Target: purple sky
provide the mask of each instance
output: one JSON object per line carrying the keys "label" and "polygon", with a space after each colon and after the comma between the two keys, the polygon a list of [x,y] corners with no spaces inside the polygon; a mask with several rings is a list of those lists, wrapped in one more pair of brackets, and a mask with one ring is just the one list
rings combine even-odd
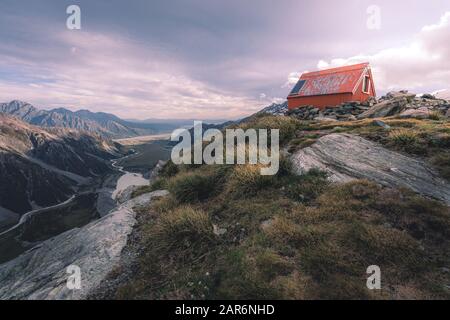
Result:
{"label": "purple sky", "polygon": [[[0,0],[0,102],[21,99],[42,108],[65,107],[73,110],[82,108],[113,113],[124,118],[161,118],[232,119],[248,115],[271,103],[284,100],[291,86],[302,72],[356,62],[369,61],[373,67],[377,94],[396,89],[407,89],[417,93],[432,92],[450,88],[450,0],[371,1],[357,0],[325,1],[214,0],[124,1],[113,0],[77,1],[51,0]],[[66,7],[71,4],[78,4],[81,9],[82,30],[68,30],[66,26]],[[370,17],[366,9],[375,4],[380,10],[379,30],[367,28],[367,21]]]}

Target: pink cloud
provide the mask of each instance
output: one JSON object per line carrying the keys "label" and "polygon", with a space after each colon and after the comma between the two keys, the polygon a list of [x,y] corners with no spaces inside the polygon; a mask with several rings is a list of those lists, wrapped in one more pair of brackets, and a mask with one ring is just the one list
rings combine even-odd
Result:
{"label": "pink cloud", "polygon": [[124,118],[147,118],[151,117],[166,118],[188,118],[209,119],[242,117],[260,109],[261,103],[257,97],[240,96],[230,92],[225,92],[205,83],[191,79],[183,72],[183,66],[169,56],[163,56],[158,52],[145,47],[129,39],[112,35],[65,31],[56,35],[54,41],[61,45],[60,59],[36,59],[33,64],[29,60],[0,55],[0,66],[16,67],[25,77],[36,80],[28,83],[0,80],[0,101],[19,99],[44,107],[55,107],[64,106],[75,109],[88,107],[97,111],[112,112]]}
{"label": "pink cloud", "polygon": [[443,88],[448,87],[450,83],[450,52],[450,12],[446,12],[437,23],[425,26],[405,45],[401,45],[387,48],[371,54],[360,54],[344,58],[336,58],[329,61],[321,60],[317,63],[317,68],[322,69],[370,61],[378,92],[384,92],[392,90],[405,89],[415,92],[433,91]]}

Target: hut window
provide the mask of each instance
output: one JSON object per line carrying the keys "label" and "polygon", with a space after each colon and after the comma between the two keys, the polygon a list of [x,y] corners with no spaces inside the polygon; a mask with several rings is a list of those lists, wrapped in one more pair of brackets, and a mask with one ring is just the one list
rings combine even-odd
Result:
{"label": "hut window", "polygon": [[369,93],[370,85],[370,80],[368,75],[367,74],[364,78],[363,85],[363,92],[365,93]]}

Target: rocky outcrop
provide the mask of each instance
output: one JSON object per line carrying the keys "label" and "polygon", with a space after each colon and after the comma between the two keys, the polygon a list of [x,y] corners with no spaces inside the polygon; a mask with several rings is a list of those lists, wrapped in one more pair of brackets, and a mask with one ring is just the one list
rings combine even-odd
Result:
{"label": "rocky outcrop", "polygon": [[[120,256],[135,223],[135,213],[132,209],[137,206],[149,205],[154,198],[168,195],[167,191],[160,190],[140,196],[125,203],[109,214],[81,228],[68,231],[42,243],[14,259],[0,266],[0,299],[85,299],[91,291],[95,289],[120,260]],[[67,266],[79,266],[81,273],[81,289],[70,290],[67,286],[67,281],[70,275],[67,271]]]}
{"label": "rocky outcrop", "polygon": [[446,100],[442,99],[438,99],[432,95],[428,94],[425,94],[419,97],[406,91],[401,91],[397,92],[391,92],[381,98],[378,103],[368,110],[358,116],[358,119],[384,117],[398,115],[403,118],[429,118],[431,112],[436,112],[443,115],[450,109],[450,103]]}
{"label": "rocky outcrop", "polygon": [[359,115],[357,119],[372,118],[377,118],[391,116],[399,113],[404,109],[408,102],[407,97],[400,97],[390,100],[383,101],[378,103],[368,110]]}
{"label": "rocky outcrop", "polygon": [[370,109],[376,102],[375,98],[371,98],[364,102],[351,101],[340,104],[341,105],[327,107],[322,110],[313,106],[306,106],[288,111],[286,115],[292,116],[301,120],[342,120],[340,121],[356,120],[356,116]]}
{"label": "rocky outcrop", "polygon": [[167,162],[168,161],[160,160],[158,162],[149,174],[149,184],[151,184],[156,181],[156,180],[159,176],[164,166]]}
{"label": "rocky outcrop", "polygon": [[408,109],[399,114],[399,118],[410,118],[423,119],[427,119],[430,117],[431,113],[430,109],[429,109],[425,107],[421,107],[417,109]]}
{"label": "rocky outcrop", "polygon": [[383,185],[393,187],[406,187],[426,196],[441,200],[450,205],[450,184],[439,177],[437,173],[428,166],[424,161],[409,157],[393,151],[388,150],[379,145],[358,136],[346,134],[332,134],[321,137],[314,145],[298,151],[291,156],[295,169],[299,174],[313,168],[318,168],[328,172],[332,181],[345,182],[354,179],[368,179]]}
{"label": "rocky outcrop", "polygon": [[418,97],[414,94],[407,91],[394,91],[389,93],[382,97],[377,101],[374,97],[364,102],[351,101],[335,106],[326,107],[322,110],[313,106],[305,106],[288,111],[285,114],[302,120],[339,121],[351,121],[359,119],[372,118],[378,118],[398,115],[404,118],[429,118],[433,111],[443,116],[450,111],[450,102],[446,100],[437,98],[431,95],[427,94]]}
{"label": "rocky outcrop", "polygon": [[132,185],[117,193],[116,198],[115,196],[115,201],[120,204],[124,203],[129,200],[131,199],[133,192],[140,188],[141,186]]}

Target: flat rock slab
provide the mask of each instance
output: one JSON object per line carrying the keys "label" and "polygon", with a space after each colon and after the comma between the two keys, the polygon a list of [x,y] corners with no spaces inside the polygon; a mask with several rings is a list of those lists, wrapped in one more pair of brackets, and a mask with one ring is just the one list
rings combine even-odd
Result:
{"label": "flat rock slab", "polygon": [[331,134],[322,137],[312,146],[297,151],[292,157],[295,171],[300,174],[313,168],[317,168],[326,171],[330,174],[330,180],[337,182],[345,182],[355,179],[367,179],[386,186],[395,187],[406,187],[426,196],[441,200],[450,205],[450,184],[439,176],[428,164],[421,160],[409,157],[387,149],[375,143],[358,136],[347,134]]}
{"label": "flat rock slab", "polygon": [[[136,222],[133,207],[141,205],[148,205],[154,197],[168,195],[167,191],[160,190],[140,196],[125,203],[109,214],[81,228],[73,229],[43,242],[20,256],[12,260],[0,265],[0,299],[84,299],[106,276],[120,259],[120,255],[127,242],[127,238]],[[71,291],[67,286],[67,281],[70,275],[67,271],[68,265],[75,265],[79,267],[81,272],[81,289]]]}
{"label": "flat rock slab", "polygon": [[425,107],[420,107],[422,108],[414,109],[408,109],[400,113],[399,116],[401,118],[412,118],[423,119],[427,119],[430,117],[430,113],[431,114],[429,109]]}
{"label": "flat rock slab", "polygon": [[407,97],[399,97],[401,98],[396,98],[392,100],[387,100],[376,104],[368,110],[358,115],[358,119],[371,118],[378,118],[390,116],[398,113],[404,109],[408,102]]}

